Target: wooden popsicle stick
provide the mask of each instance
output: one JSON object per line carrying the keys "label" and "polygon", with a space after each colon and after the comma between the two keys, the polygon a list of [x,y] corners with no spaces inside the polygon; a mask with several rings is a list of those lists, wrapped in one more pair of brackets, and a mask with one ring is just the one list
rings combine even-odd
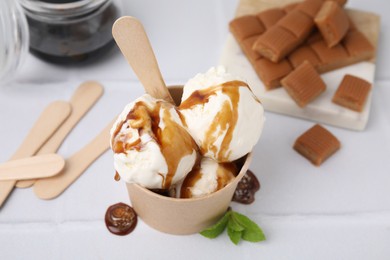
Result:
{"label": "wooden popsicle stick", "polygon": [[[68,102],[60,101],[55,101],[45,108],[22,143],[19,148],[14,154],[11,158],[11,160],[18,159],[31,156],[35,154],[40,148],[53,134],[71,113],[71,106]],[[10,193],[13,189],[16,181],[12,180],[13,181],[0,181],[0,206],[1,207]]]}
{"label": "wooden popsicle stick", "polygon": [[[55,153],[61,145],[63,141],[69,133],[80,120],[90,109],[98,100],[102,95],[104,90],[102,86],[98,82],[92,81],[88,81],[83,83],[77,88],[75,92],[71,98],[70,103],[72,107],[72,113],[56,132],[53,135],[40,149],[37,154]],[[19,188],[24,188],[31,187],[36,180],[25,180],[23,181],[18,181],[15,186]]]}
{"label": "wooden popsicle stick", "polygon": [[40,179],[36,181],[33,187],[34,192],[39,198],[44,199],[52,199],[58,196],[68,188],[93,162],[109,148],[110,130],[114,122],[113,120],[100,134],[83,148],[70,157],[66,162],[64,170],[59,174],[50,178]]}
{"label": "wooden popsicle stick", "polygon": [[48,154],[44,155],[39,155],[25,158],[21,159],[13,160],[0,164],[0,181],[9,180],[17,180],[39,178],[44,178],[53,176],[59,173],[63,169],[65,165],[65,161],[60,155],[54,154]]}
{"label": "wooden popsicle stick", "polygon": [[140,21],[133,17],[125,16],[120,18],[114,23],[112,31],[113,36],[122,53],[125,57],[140,81],[143,85],[147,93],[156,98],[165,100],[172,103],[174,102],[166,86],[161,74],[156,58],[146,33]]}

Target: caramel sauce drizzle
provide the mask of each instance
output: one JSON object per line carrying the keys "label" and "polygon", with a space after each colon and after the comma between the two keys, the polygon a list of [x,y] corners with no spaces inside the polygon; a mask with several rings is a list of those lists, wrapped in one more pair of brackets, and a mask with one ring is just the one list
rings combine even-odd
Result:
{"label": "caramel sauce drizzle", "polygon": [[[126,151],[135,149],[138,151],[142,150],[142,144],[139,137],[135,142],[129,143],[125,142],[131,139],[130,134],[121,134],[120,130],[127,121],[131,128],[137,129],[140,137],[145,132],[149,133],[152,138],[159,144],[161,152],[164,157],[168,167],[168,172],[165,177],[162,173],[157,173],[163,178],[161,189],[166,189],[170,188],[172,180],[176,172],[178,166],[182,158],[193,153],[193,151],[197,147],[194,141],[184,128],[173,120],[169,110],[174,107],[169,103],[158,101],[153,109],[149,109],[141,100],[135,104],[133,108],[128,114],[125,120],[118,125],[114,133],[112,140],[112,145],[114,153],[126,153]],[[163,120],[166,128],[162,129],[159,126],[160,120]],[[163,112],[160,119],[160,111],[164,111]]]}
{"label": "caramel sauce drizzle", "polygon": [[196,167],[188,174],[184,180],[180,190],[180,197],[183,198],[191,198],[192,196],[191,188],[201,179],[202,175],[200,168]]}
{"label": "caramel sauce drizzle", "polygon": [[221,189],[224,187],[234,179],[238,173],[238,169],[236,164],[234,163],[221,163],[220,166],[217,171],[217,184],[218,182],[217,190]]}
{"label": "caramel sauce drizzle", "polygon": [[[201,89],[193,92],[190,97],[185,100],[179,107],[182,110],[191,108],[195,106],[207,103],[212,95],[216,95],[216,91],[221,91],[230,98],[230,102],[225,100],[220,110],[216,115],[212,123],[205,134],[205,139],[200,147],[201,154],[203,155],[210,151],[214,154],[215,158],[221,162],[227,162],[231,152],[229,148],[231,141],[233,137],[233,133],[237,123],[238,117],[239,87],[249,87],[245,82],[234,80],[215,86],[210,87],[205,89]],[[226,131],[218,153],[218,147],[214,144],[219,136]]]}
{"label": "caramel sauce drizzle", "polygon": [[[217,172],[217,187],[215,191],[222,189],[224,187],[234,179],[238,172],[238,168],[235,163],[220,163]],[[194,187],[197,182],[201,179],[203,174],[200,168],[198,167],[192,170],[186,177],[181,187],[180,194],[180,198],[191,198],[192,196],[191,188]]]}

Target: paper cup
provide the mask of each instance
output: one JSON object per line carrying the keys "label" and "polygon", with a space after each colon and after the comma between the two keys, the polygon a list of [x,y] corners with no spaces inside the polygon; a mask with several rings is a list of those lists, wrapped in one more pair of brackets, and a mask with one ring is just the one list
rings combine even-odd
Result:
{"label": "paper cup", "polygon": [[[253,155],[250,153],[236,163],[241,168],[238,174],[234,180],[222,189],[203,197],[199,198],[182,199],[166,197],[153,192],[137,184],[126,184],[132,205],[138,215],[146,224],[155,229],[165,233],[180,235],[184,235],[197,233],[211,226],[222,217],[228,208],[238,183],[245,174],[249,167]],[[176,103],[180,103],[182,87],[171,87],[170,91]]]}

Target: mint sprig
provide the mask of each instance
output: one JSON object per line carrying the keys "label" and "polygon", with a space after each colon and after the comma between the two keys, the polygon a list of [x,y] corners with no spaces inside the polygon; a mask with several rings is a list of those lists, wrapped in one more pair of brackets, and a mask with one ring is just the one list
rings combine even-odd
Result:
{"label": "mint sprig", "polygon": [[241,239],[251,242],[258,242],[266,240],[266,238],[263,232],[259,226],[254,222],[244,215],[234,211],[228,210],[222,218],[214,225],[200,232],[200,234],[208,238],[212,239],[218,237],[227,227],[227,232],[230,239],[236,246]]}

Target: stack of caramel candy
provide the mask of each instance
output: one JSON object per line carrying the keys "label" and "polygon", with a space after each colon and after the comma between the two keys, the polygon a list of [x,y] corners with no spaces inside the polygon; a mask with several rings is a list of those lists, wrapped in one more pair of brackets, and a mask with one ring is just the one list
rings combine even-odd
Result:
{"label": "stack of caramel candy", "polygon": [[[321,0],[304,0],[306,1],[290,4],[280,8],[269,9],[253,15],[246,15],[234,19],[229,23],[230,30],[267,90],[271,90],[283,86],[291,97],[300,107],[304,107],[325,91],[327,85],[321,80],[320,74],[359,62],[374,58],[375,49],[371,43],[366,37],[354,24],[343,7],[346,1],[338,0],[325,1]],[[357,86],[350,90],[351,93],[359,92],[348,97],[344,95],[344,99],[337,96],[341,91],[336,91],[333,101],[337,104],[359,112],[362,111],[368,94],[367,89]],[[358,79],[362,82],[357,85],[367,85],[363,79]]]}

